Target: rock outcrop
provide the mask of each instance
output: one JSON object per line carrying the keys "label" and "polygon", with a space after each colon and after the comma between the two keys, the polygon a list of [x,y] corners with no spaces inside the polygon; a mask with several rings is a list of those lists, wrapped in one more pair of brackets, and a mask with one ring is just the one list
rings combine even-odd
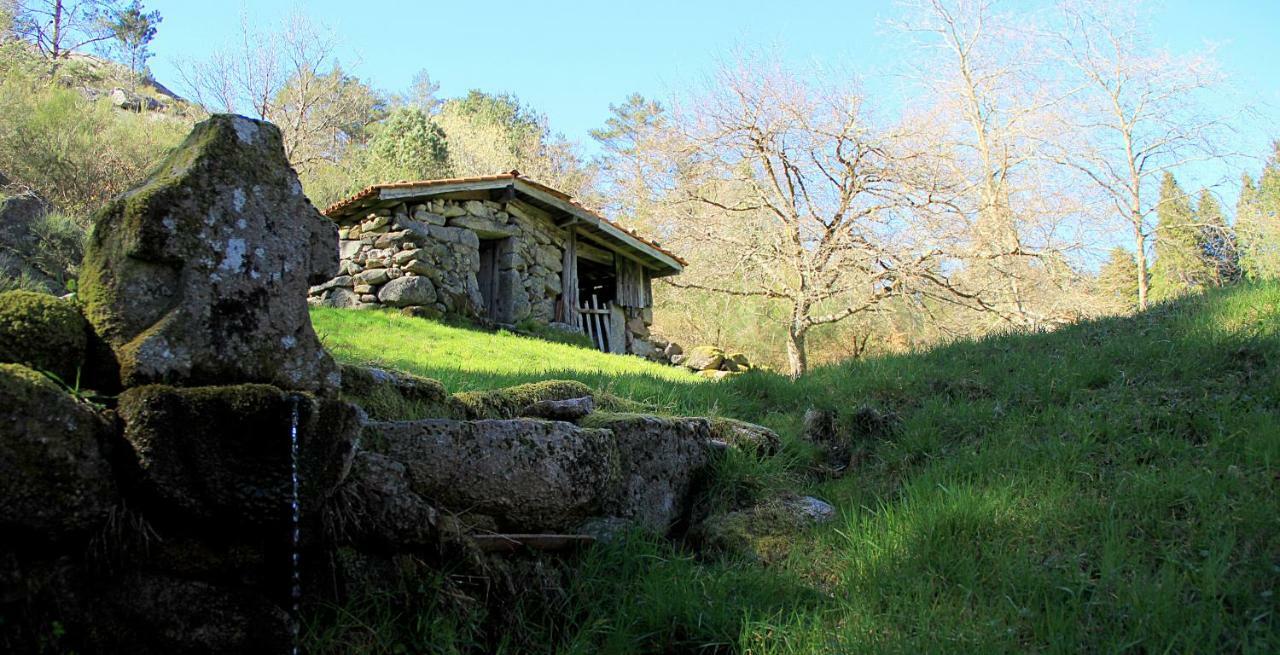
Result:
{"label": "rock outcrop", "polygon": [[305,300],[308,286],[332,277],[337,268],[336,228],[311,206],[285,156],[279,130],[271,124],[231,115],[216,115],[197,125],[181,146],[169,155],[146,182],[114,201],[97,215],[79,286],[89,321],[115,350],[124,386],[158,383],[190,385],[254,382],[301,390],[335,390],[341,382],[335,365],[312,331]]}

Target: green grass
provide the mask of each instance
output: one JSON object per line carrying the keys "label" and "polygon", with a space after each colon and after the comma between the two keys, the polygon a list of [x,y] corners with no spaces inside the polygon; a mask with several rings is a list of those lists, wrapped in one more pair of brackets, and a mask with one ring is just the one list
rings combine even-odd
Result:
{"label": "green grass", "polygon": [[[737,456],[722,465],[718,491],[796,484],[838,506],[840,519],[797,539],[788,557],[767,567],[731,558],[702,558],[650,539],[594,548],[576,564],[563,609],[552,618],[530,613],[523,626],[530,639],[507,650],[580,653],[1083,652],[1280,652],[1280,285],[1243,286],[1161,305],[1138,316],[1092,321],[1046,334],[998,335],[908,355],[885,357],[819,369],[796,382],[760,372],[717,384],[642,362],[527,339],[470,332],[386,314],[315,311],[317,330],[340,359],[378,362],[439,379],[455,391],[565,376],[676,413],[725,415],[770,424],[788,440],[782,464]],[[867,441],[847,476],[826,482],[806,477],[806,459],[795,439],[804,409],[813,406],[839,410],[844,418],[864,404],[898,416],[893,436]]]}

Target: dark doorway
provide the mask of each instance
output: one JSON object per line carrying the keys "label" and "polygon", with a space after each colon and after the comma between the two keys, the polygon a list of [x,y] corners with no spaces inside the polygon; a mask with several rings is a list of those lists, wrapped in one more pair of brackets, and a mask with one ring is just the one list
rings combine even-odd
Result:
{"label": "dark doorway", "polygon": [[477,280],[484,303],[484,317],[492,321],[499,321],[500,317],[499,300],[499,278],[498,271],[499,255],[502,243],[506,239],[484,239],[479,241],[479,252],[480,266],[477,276]]}
{"label": "dark doorway", "polygon": [[600,307],[608,306],[616,299],[616,273],[612,264],[601,264],[579,257],[578,264],[579,288],[578,307],[590,302],[594,296]]}

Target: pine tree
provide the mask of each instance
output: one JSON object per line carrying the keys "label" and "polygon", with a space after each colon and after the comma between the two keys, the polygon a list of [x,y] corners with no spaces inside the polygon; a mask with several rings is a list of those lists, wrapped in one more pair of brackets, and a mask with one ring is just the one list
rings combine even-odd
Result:
{"label": "pine tree", "polygon": [[1182,190],[1171,173],[1166,172],[1162,180],[1157,209],[1157,222],[1155,240],[1155,260],[1150,269],[1151,296],[1157,300],[1175,297],[1205,286],[1213,276],[1203,254],[1200,229],[1189,198]]}
{"label": "pine tree", "polygon": [[1250,279],[1280,279],[1280,142],[1276,142],[1273,153],[1256,184],[1249,175],[1245,175],[1237,210],[1236,229],[1241,275]]}
{"label": "pine tree", "polygon": [[1202,256],[1211,276],[1209,282],[1215,286],[1222,286],[1236,282],[1240,276],[1239,258],[1235,233],[1227,223],[1216,197],[1207,189],[1201,189],[1196,209],[1196,220],[1200,227],[1199,238]]}
{"label": "pine tree", "polygon": [[1109,258],[1098,271],[1097,284],[1099,295],[1123,311],[1131,312],[1138,307],[1138,282],[1134,272],[1137,267],[1137,261],[1132,252],[1121,247],[1116,247],[1110,253]]}

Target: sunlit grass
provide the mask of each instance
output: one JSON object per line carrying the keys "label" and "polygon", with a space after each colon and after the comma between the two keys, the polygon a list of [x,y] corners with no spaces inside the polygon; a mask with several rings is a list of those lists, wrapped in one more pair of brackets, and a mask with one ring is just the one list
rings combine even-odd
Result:
{"label": "sunlit grass", "polygon": [[[1084,323],[1047,334],[990,336],[917,354],[879,358],[819,369],[797,382],[762,372],[718,384],[635,360],[503,335],[489,335],[381,314],[317,311],[313,316],[328,345],[344,360],[372,360],[442,379],[453,389],[494,386],[565,376],[686,414],[717,413],[769,424],[789,442],[785,464],[733,457],[722,465],[717,498],[732,498],[736,488],[788,485],[824,498],[839,508],[839,520],[797,538],[789,557],[768,567],[732,558],[699,558],[662,542],[643,540],[593,549],[576,566],[568,608],[551,628],[532,621],[528,633],[546,638],[510,647],[509,652],[647,653],[1018,652],[1280,652],[1280,284],[1234,288],[1157,306],[1145,314]],[[848,411],[863,404],[898,416],[895,434],[861,444],[863,455],[845,477],[824,482],[806,478],[797,433],[806,407]]]}

